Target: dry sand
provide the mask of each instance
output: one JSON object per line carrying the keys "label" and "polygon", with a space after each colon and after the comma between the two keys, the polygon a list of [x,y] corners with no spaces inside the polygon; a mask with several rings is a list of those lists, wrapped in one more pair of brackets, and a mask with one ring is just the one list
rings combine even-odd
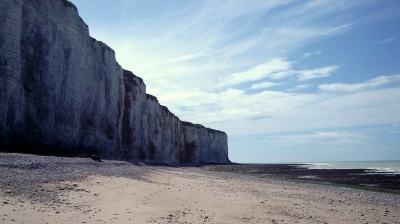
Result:
{"label": "dry sand", "polygon": [[[93,175],[79,182],[64,181],[60,183],[48,183],[42,185],[43,189],[57,191],[61,202],[46,204],[7,193],[6,189],[1,189],[0,198],[0,223],[123,223],[400,223],[400,202],[388,203],[399,199],[398,195],[366,192],[336,187],[328,187],[319,185],[294,183],[283,181],[267,181],[252,177],[234,174],[216,173],[205,171],[198,168],[174,168],[158,167],[150,169],[142,180],[119,177]],[[382,200],[375,200],[377,196],[386,199]]]}

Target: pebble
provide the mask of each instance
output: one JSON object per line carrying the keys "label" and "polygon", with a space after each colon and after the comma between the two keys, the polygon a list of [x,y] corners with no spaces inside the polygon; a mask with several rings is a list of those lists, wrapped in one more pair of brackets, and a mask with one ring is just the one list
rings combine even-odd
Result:
{"label": "pebble", "polygon": [[[37,202],[46,203],[56,203],[60,202],[59,195],[63,190],[73,190],[61,181],[71,181],[74,187],[78,186],[77,182],[86,178],[92,175],[97,175],[121,177],[125,177],[137,179],[143,179],[151,169],[145,169],[134,166],[131,163],[122,161],[109,161],[105,160],[101,165],[92,162],[91,158],[74,158],[47,156],[42,156],[26,154],[10,153],[0,153],[0,164],[5,165],[0,167],[0,171],[2,178],[0,178],[0,189],[8,189],[4,193],[18,195]],[[55,190],[45,189],[40,185],[50,183],[55,184]],[[12,167],[18,167],[18,178],[15,178],[15,168]],[[39,168],[32,169],[32,164],[40,164]]]}

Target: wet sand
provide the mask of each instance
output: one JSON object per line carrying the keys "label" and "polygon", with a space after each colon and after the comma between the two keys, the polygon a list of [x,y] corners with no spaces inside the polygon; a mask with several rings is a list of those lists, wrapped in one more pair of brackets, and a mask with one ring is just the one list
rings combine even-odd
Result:
{"label": "wet sand", "polygon": [[[84,169],[78,164],[84,163],[90,172],[77,178],[70,176],[62,176],[62,169],[49,171],[55,177],[50,181],[26,182],[25,185],[35,188],[38,196],[32,197],[22,192],[29,192],[24,188],[13,187],[12,177],[0,183],[0,223],[7,223],[400,223],[400,197],[396,194],[365,191],[340,187],[303,183],[299,183],[271,178],[265,178],[228,172],[216,172],[194,167],[169,167],[137,165],[121,162],[105,161],[101,163],[87,163],[82,159],[64,159],[65,167]],[[28,173],[35,169],[11,168],[5,163],[16,164],[18,168],[18,161],[8,162],[0,159],[0,170],[3,178],[12,173],[24,172]],[[121,167],[129,172],[118,176],[108,170],[118,168],[117,173],[122,172]],[[33,159],[34,155],[23,159],[24,164]],[[52,156],[56,163],[60,159]],[[38,178],[42,178],[39,171]],[[47,199],[40,200],[41,196]]]}

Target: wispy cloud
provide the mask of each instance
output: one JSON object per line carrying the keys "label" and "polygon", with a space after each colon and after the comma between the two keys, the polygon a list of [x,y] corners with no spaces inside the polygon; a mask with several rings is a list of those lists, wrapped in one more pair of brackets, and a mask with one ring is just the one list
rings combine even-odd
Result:
{"label": "wispy cloud", "polygon": [[[105,30],[102,24],[95,26],[90,24],[91,34],[114,48],[118,62],[125,68],[133,71],[143,78],[151,91],[162,88],[157,85],[157,80],[163,79],[173,83],[177,83],[189,89],[197,88],[212,92],[217,91],[222,87],[227,87],[250,81],[259,81],[266,77],[273,79],[280,79],[300,74],[290,69],[295,62],[285,60],[290,52],[320,38],[345,32],[351,27],[351,23],[341,21],[331,24],[320,23],[320,18],[325,18],[352,7],[355,3],[350,3],[345,6],[335,1],[311,2],[300,3],[294,0],[275,1],[249,3],[245,1],[223,2],[208,1],[192,3],[178,4],[173,1],[156,8],[152,12],[145,13],[149,4],[137,1],[127,1],[122,14],[124,20],[120,26],[113,27],[112,32]],[[307,57],[321,53],[317,51],[303,55]],[[273,66],[280,66],[275,70]]]}
{"label": "wispy cloud", "polygon": [[232,74],[227,78],[221,81],[221,82],[217,85],[221,87],[226,86],[230,86],[246,82],[260,80],[273,74],[281,72],[288,71],[291,66],[292,63],[285,60],[281,58],[278,58],[256,66],[246,71]]}
{"label": "wispy cloud", "polygon": [[298,72],[294,70],[287,70],[285,71],[278,72],[276,73],[270,74],[267,78],[275,80],[279,79],[283,79],[297,74]]}
{"label": "wispy cloud", "polygon": [[344,25],[343,25],[332,28],[331,28],[327,30],[322,34],[326,35],[339,35],[344,33],[348,31],[354,23],[349,23]]}
{"label": "wispy cloud", "polygon": [[356,144],[363,143],[369,139],[366,135],[359,133],[343,132],[335,131],[333,132],[316,132],[309,134],[296,135],[292,135],[274,136],[274,140],[266,140],[266,142],[272,141],[276,143],[287,144],[340,144],[338,145],[345,144]]}
{"label": "wispy cloud", "polygon": [[243,72],[235,73],[220,81],[217,86],[222,87],[227,86],[231,86],[251,81],[255,81],[265,79],[263,78],[273,79],[273,80],[286,78],[290,76],[297,76],[299,81],[325,77],[329,76],[340,67],[336,66],[329,66],[321,68],[306,70],[297,70],[291,69],[292,65],[296,62],[291,62],[281,58],[277,58],[262,64],[253,67]]}
{"label": "wispy cloud", "polygon": [[307,84],[303,84],[305,85],[298,85],[293,88],[286,90],[290,92],[299,90],[306,89],[315,85]]}
{"label": "wispy cloud", "polygon": [[[344,127],[386,124],[391,124],[398,121],[398,111],[400,111],[399,94],[400,96],[400,88],[382,88],[378,89],[340,94],[332,93],[326,94],[323,92],[306,94],[290,93],[283,95],[279,92],[276,93],[269,91],[260,95],[238,96],[243,100],[232,99],[231,107],[239,107],[246,106],[246,109],[257,115],[269,115],[268,119],[253,121],[240,116],[233,117],[230,123],[213,123],[213,127],[225,130],[229,130],[229,134],[252,133],[270,133],[290,131],[311,130],[316,129],[338,127]],[[234,129],[240,125],[240,130]],[[243,102],[246,104],[238,103],[236,102]]]}
{"label": "wispy cloud", "polygon": [[319,51],[312,52],[308,52],[303,54],[301,58],[303,59],[308,57],[320,54],[322,51],[318,50]]}
{"label": "wispy cloud", "polygon": [[382,44],[395,41],[395,38],[388,38],[386,39],[379,42],[381,44]]}
{"label": "wispy cloud", "polygon": [[399,127],[400,129],[399,122],[395,122],[397,123],[392,124],[392,129],[395,129],[393,130],[388,131],[388,133],[394,134],[395,133],[400,133],[400,131]]}
{"label": "wispy cloud", "polygon": [[276,91],[264,91],[252,94],[248,94],[243,90],[229,88],[219,93],[214,93],[204,92],[198,89],[186,90],[178,86],[166,86],[163,90],[163,94],[157,95],[158,99],[162,104],[166,103],[171,110],[177,114],[181,114],[180,118],[182,119],[200,123],[215,123],[227,121],[252,120],[256,119],[273,117],[299,106],[312,102],[320,98],[312,94],[292,94]]}
{"label": "wispy cloud", "polygon": [[166,60],[165,63],[167,64],[181,62],[196,60],[198,60],[211,54],[209,53],[213,51],[210,49],[204,51],[199,53],[186,55],[180,56],[176,58]]}
{"label": "wispy cloud", "polygon": [[262,89],[271,87],[275,86],[282,85],[282,83],[264,82],[256,84],[253,84],[251,87],[251,89]]}
{"label": "wispy cloud", "polygon": [[363,83],[353,84],[344,84],[340,83],[328,84],[323,84],[318,86],[319,89],[324,91],[337,92],[355,92],[378,87],[392,82],[400,80],[400,75],[394,75],[390,76],[381,76],[373,79],[367,80],[367,81]]}
{"label": "wispy cloud", "polygon": [[337,66],[330,66],[326,67],[317,69],[309,70],[299,71],[299,74],[298,79],[301,80],[315,79],[316,78],[326,77],[330,76],[332,72],[336,71],[339,67]]}

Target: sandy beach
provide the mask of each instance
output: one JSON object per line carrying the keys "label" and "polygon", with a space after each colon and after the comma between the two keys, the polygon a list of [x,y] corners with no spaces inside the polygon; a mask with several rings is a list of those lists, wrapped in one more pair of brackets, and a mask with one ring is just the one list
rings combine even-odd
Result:
{"label": "sandy beach", "polygon": [[62,158],[0,153],[0,203],[0,223],[7,223],[400,223],[400,198],[398,194],[364,191],[353,189],[262,178],[234,173],[214,172],[194,167],[174,167],[152,166],[115,161],[105,161],[100,163],[80,158]]}

